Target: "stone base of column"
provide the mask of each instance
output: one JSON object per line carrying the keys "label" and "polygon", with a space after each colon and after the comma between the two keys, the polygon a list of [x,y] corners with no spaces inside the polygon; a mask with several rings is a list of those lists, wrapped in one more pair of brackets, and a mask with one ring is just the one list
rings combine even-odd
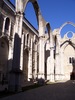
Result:
{"label": "stone base of column", "polygon": [[55,76],[55,81],[63,81],[64,79],[64,75],[62,74],[58,74],[56,75]]}
{"label": "stone base of column", "polygon": [[28,74],[28,81],[31,81],[32,77],[32,74]]}
{"label": "stone base of column", "polygon": [[47,80],[50,80],[50,74],[47,74]]}
{"label": "stone base of column", "polygon": [[45,79],[45,77],[43,73],[38,73],[38,79],[43,78],[41,79]]}
{"label": "stone base of column", "polygon": [[8,91],[13,92],[21,91],[22,89],[21,85],[22,85],[21,81],[22,83],[22,79],[21,75],[22,77],[22,72],[20,70],[16,71],[17,70],[12,70],[12,72],[11,70],[9,74],[8,87]]}
{"label": "stone base of column", "polygon": [[54,82],[55,81],[54,78],[54,74],[50,74],[50,82]]}

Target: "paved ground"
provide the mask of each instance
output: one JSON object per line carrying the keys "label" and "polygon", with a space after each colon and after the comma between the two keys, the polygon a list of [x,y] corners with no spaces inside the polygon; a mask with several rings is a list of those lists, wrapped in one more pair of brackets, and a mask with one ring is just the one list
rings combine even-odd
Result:
{"label": "paved ground", "polygon": [[23,92],[10,96],[4,98],[0,98],[0,100],[75,100],[75,82],[73,81],[67,81],[69,82],[61,83],[57,83],[48,85],[34,89]]}

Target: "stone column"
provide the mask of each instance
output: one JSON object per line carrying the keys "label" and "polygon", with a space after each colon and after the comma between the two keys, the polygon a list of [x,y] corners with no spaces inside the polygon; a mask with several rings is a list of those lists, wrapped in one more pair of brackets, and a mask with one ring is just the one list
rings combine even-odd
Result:
{"label": "stone column", "polygon": [[29,54],[28,67],[28,80],[29,82],[32,77],[32,50],[33,42],[31,38],[31,43],[30,47]]}
{"label": "stone column", "polygon": [[25,49],[27,46],[27,34],[25,34]]}
{"label": "stone column", "polygon": [[47,80],[50,80],[50,68],[51,70],[50,65],[50,55],[47,59]]}
{"label": "stone column", "polygon": [[20,62],[20,70],[23,70],[23,57],[24,45],[24,35],[23,33],[21,40],[21,49]]}
{"label": "stone column", "polygon": [[[12,70],[12,66],[13,54],[13,50],[14,38],[14,24],[12,26],[12,33],[11,33],[13,36],[11,36],[8,38],[9,40],[9,48],[8,61],[8,71],[10,72]],[[11,40],[10,38],[11,37]],[[9,79],[9,78],[8,77],[8,79]]]}
{"label": "stone column", "polygon": [[46,63],[45,68],[46,66],[45,71],[46,69],[45,74],[48,76],[44,76],[48,79],[46,80],[50,80],[50,44],[49,40],[47,40],[45,45],[46,49],[45,54],[45,65]]}
{"label": "stone column", "polygon": [[60,61],[61,61],[60,58],[60,47],[59,43],[57,43],[56,48],[56,52],[55,57],[56,55],[55,60],[55,79],[56,81],[61,80],[60,77],[61,73],[60,75],[60,66],[61,68]]}
{"label": "stone column", "polygon": [[34,53],[35,51],[34,56],[35,60],[34,58],[35,61],[35,65],[34,63],[35,68],[34,75],[34,79],[36,79],[37,75],[37,44],[35,44],[35,48]]}
{"label": "stone column", "polygon": [[19,12],[16,12],[15,21],[15,25],[14,29],[15,27],[14,33],[13,46],[13,57],[12,66],[12,70],[10,72],[9,84],[8,85],[9,91],[17,91],[21,90],[21,72],[20,67],[21,69],[20,64],[20,59],[21,47],[21,43],[22,29],[22,25],[23,13]]}
{"label": "stone column", "polygon": [[43,35],[45,34],[45,28],[44,24],[45,26],[44,20],[42,16],[40,11],[37,13],[39,14],[38,19],[39,17],[39,67],[38,78],[42,78],[45,79],[44,71],[45,67],[45,51],[44,48],[45,50],[44,45],[45,45],[44,42],[43,37],[44,39]]}
{"label": "stone column", "polygon": [[43,37],[40,37],[39,42],[39,69],[38,78],[43,78],[44,80],[45,76],[44,78],[44,73],[45,61],[45,55],[44,46],[44,42],[42,38]]}
{"label": "stone column", "polygon": [[4,35],[5,27],[6,16],[5,18],[4,16],[3,26],[2,31],[2,35]]}
{"label": "stone column", "polygon": [[11,27],[11,20],[9,26],[8,34],[10,37]]}
{"label": "stone column", "polygon": [[61,72],[60,71],[61,75],[61,80],[65,79],[64,78],[64,55],[63,48],[60,53],[62,54],[60,54],[61,56],[60,60],[61,58],[61,64],[60,68]]}
{"label": "stone column", "polygon": [[54,82],[54,42],[52,32],[50,34],[50,81],[53,82]]}
{"label": "stone column", "polygon": [[53,45],[51,45],[50,50],[50,81],[53,82],[54,82],[54,49]]}
{"label": "stone column", "polygon": [[22,29],[22,22],[23,14],[16,13],[16,19],[15,28],[14,41],[14,47],[13,60],[13,68],[20,69],[20,59],[21,47],[21,43]]}
{"label": "stone column", "polygon": [[13,41],[9,40],[9,48],[8,61],[8,70],[10,71],[12,68],[12,42]]}
{"label": "stone column", "polygon": [[60,59],[59,53],[56,53],[56,57],[55,66],[55,81],[61,80],[60,79],[60,65],[59,62],[60,64],[60,60],[59,57]]}

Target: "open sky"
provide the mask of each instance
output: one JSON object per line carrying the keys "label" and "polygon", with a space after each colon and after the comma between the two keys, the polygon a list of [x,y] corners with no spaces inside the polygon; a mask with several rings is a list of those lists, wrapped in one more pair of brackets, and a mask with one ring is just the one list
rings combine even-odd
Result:
{"label": "open sky", "polygon": [[[58,28],[63,24],[68,21],[70,21],[74,23],[75,23],[75,0],[37,0],[38,3],[43,17],[46,21],[50,23],[52,30],[56,28]],[[34,9],[31,3],[28,3],[26,8],[25,11],[25,16],[36,29],[38,28],[36,17]],[[69,31],[73,31],[75,34],[75,27],[74,27],[71,25],[67,25],[62,29],[61,34],[62,38],[66,32]],[[13,3],[14,3],[15,0],[9,0]]]}

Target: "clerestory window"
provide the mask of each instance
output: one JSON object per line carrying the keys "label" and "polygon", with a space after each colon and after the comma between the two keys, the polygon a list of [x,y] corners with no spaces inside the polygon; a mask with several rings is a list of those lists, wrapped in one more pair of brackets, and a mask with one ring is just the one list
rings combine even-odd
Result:
{"label": "clerestory window", "polygon": [[75,61],[74,57],[70,57],[69,59],[69,63],[70,63],[74,64],[75,62]]}

